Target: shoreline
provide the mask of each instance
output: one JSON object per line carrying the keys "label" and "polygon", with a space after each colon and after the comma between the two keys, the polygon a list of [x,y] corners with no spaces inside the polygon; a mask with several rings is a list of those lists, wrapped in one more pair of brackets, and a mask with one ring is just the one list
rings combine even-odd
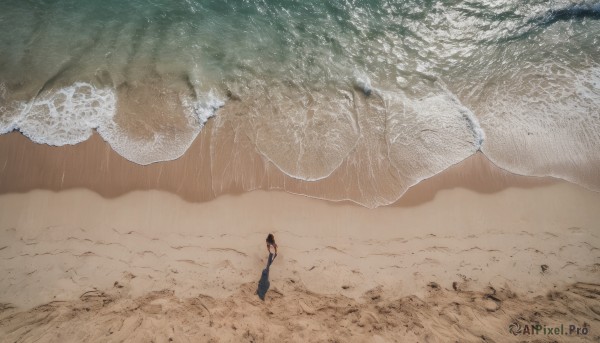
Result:
{"label": "shoreline", "polygon": [[[287,176],[274,165],[261,157],[255,152],[241,161],[235,160],[237,168],[223,168],[222,159],[214,160],[210,157],[210,121],[181,159],[156,163],[146,166],[138,165],[121,157],[96,133],[88,140],[73,146],[63,146],[57,147],[34,143],[17,131],[0,136],[0,194],[23,193],[37,189],[57,191],[82,188],[89,189],[106,198],[116,198],[132,191],[157,190],[169,192],[193,203],[210,201],[222,195],[229,194],[239,195],[252,190],[279,191],[337,203],[351,203],[365,207],[371,207],[360,202],[355,190],[360,184],[347,184],[356,180],[340,167],[332,177],[318,181],[304,181]],[[478,152],[441,172],[411,185],[398,199],[389,198],[391,193],[381,195],[390,202],[383,206],[412,206],[432,200],[439,190],[454,188],[470,189],[483,194],[496,192],[513,187],[524,188],[537,187],[560,182],[569,182],[557,178],[517,175],[495,166],[482,152]]]}

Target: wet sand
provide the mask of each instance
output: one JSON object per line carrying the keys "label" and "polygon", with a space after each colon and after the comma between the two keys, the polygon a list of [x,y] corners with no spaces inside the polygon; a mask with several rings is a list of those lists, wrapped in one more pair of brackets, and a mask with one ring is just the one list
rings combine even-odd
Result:
{"label": "wet sand", "polygon": [[[249,150],[242,156],[228,160],[230,154],[214,160],[211,150],[210,121],[187,153],[177,160],[142,166],[128,161],[116,153],[96,134],[89,140],[74,146],[55,147],[33,143],[19,133],[12,133],[0,136],[0,194],[26,192],[37,189],[59,191],[80,188],[89,189],[107,198],[113,198],[132,191],[145,190],[160,190],[175,194],[188,202],[201,202],[211,200],[223,194],[238,194],[253,190],[280,190],[295,194],[341,202],[347,201],[354,202],[362,198],[348,168],[340,168],[339,172],[324,180],[309,182],[292,178],[286,175],[269,162],[262,159],[258,153]],[[537,187],[558,182],[555,178],[519,176],[505,171],[495,166],[480,152],[428,179],[424,180],[412,187],[397,200],[390,202],[398,206],[411,206],[431,200],[439,190],[457,188],[469,189],[483,194],[496,192],[512,187],[526,188]]]}

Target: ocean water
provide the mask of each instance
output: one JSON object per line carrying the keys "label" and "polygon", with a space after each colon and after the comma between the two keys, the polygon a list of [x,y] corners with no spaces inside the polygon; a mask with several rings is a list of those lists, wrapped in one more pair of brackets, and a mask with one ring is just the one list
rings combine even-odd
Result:
{"label": "ocean water", "polygon": [[[35,142],[53,145],[77,144],[89,138],[95,129],[120,155],[135,163],[146,164],[175,159],[184,154],[211,116],[216,136],[226,125],[247,136],[261,156],[292,177],[312,181],[325,179],[338,169],[351,164],[361,171],[356,183],[365,187],[362,203],[372,206],[390,203],[412,185],[480,151],[500,167],[519,174],[559,177],[600,191],[600,3],[580,1],[505,0],[439,1],[334,0],[330,1],[260,0],[1,0],[0,5],[0,134],[18,130]],[[387,186],[392,194],[380,196]]]}

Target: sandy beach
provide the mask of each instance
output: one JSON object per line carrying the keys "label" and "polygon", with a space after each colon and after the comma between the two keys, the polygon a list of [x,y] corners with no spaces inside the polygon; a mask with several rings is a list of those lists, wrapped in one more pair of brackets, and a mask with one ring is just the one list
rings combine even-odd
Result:
{"label": "sandy beach", "polygon": [[[128,1],[0,0],[0,343],[161,342],[417,342],[421,343],[472,342],[600,342],[600,24],[599,1],[490,0],[474,1],[312,1],[134,0]],[[274,234],[278,255],[271,254],[269,241]]]}
{"label": "sandy beach", "polygon": [[[198,160],[202,155],[187,154],[179,160],[141,167],[120,159],[98,137],[76,146],[50,147],[29,142],[18,134],[1,135],[0,253],[2,274],[0,281],[0,337],[2,342],[114,342],[118,341],[193,342],[334,342],[426,342],[597,341],[600,337],[600,194],[557,179],[516,176],[499,169],[478,154],[413,187],[392,205],[370,209],[348,201],[334,202],[311,198],[345,187],[342,181],[336,185],[309,185],[273,172],[250,173],[216,191],[213,179],[190,182],[189,168],[206,169]],[[255,293],[268,257],[263,239],[274,232],[280,251],[268,272],[269,287],[263,302]],[[548,337],[541,332],[542,328],[562,328],[564,335]],[[202,134],[190,150],[203,148]],[[539,332],[527,334],[530,325],[539,325]],[[239,193],[251,184],[256,191]]]}

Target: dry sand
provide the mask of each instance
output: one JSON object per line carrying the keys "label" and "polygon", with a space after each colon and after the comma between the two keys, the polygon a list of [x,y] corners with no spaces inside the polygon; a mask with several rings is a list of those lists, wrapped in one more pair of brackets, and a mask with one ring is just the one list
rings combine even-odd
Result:
{"label": "dry sand", "polygon": [[[259,191],[237,196],[223,196],[213,201],[193,205],[165,192],[141,190],[109,201],[85,189],[59,192],[41,191],[0,196],[2,279],[0,283],[0,301],[4,310],[0,315],[0,329],[7,341],[118,341],[124,337],[134,341],[168,341],[307,341],[482,341],[514,341],[507,328],[513,322],[589,326],[587,339],[598,340],[600,312],[600,261],[598,232],[600,195],[564,182],[533,189],[509,189],[489,195],[462,189],[442,190],[432,201],[411,207],[389,207],[371,210],[348,204],[334,204],[284,193]],[[281,251],[270,270],[271,287],[263,303],[255,293],[267,255],[263,241],[267,232],[275,232]]]}
{"label": "dry sand", "polygon": [[[494,167],[479,154],[414,187],[394,205],[370,210],[347,202],[333,203],[275,191],[256,191],[235,196],[212,192],[196,198],[187,196],[204,187],[201,183],[168,183],[159,172],[180,173],[185,182],[189,168],[185,159],[149,167],[128,166],[112,169],[113,160],[101,154],[102,143],[55,149],[20,141],[19,135],[10,135],[11,145],[0,144],[0,177],[0,342],[79,342],[86,341],[181,342],[325,342],[426,342],[599,341],[600,331],[600,194],[563,181],[513,176]],[[512,322],[550,327],[576,325],[587,330],[587,336],[512,335],[508,330]],[[263,302],[255,293],[268,255],[263,241],[268,232],[274,232],[281,250],[269,272],[270,287]],[[100,164],[106,166],[91,177],[83,172]]]}

